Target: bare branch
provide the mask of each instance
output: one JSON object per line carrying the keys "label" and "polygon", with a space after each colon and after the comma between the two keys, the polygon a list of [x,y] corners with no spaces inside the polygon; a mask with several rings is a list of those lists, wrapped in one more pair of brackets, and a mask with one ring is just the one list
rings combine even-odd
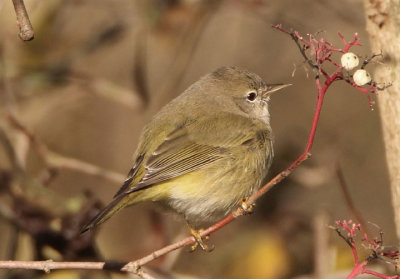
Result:
{"label": "bare branch", "polygon": [[348,189],[348,185],[347,184],[342,170],[339,164],[339,162],[336,167],[336,172],[342,192],[344,196],[347,206],[356,219],[360,224],[363,230],[367,235],[369,234],[367,225],[362,215],[355,206]]}
{"label": "bare branch", "polygon": [[46,160],[49,166],[53,168],[67,169],[76,171],[106,179],[113,182],[120,183],[125,180],[125,176],[117,172],[112,171],[78,159],[74,158],[67,157],[63,155],[53,152],[49,151]]}
{"label": "bare branch", "polygon": [[16,15],[19,28],[20,29],[19,36],[23,41],[29,41],[34,39],[34,31],[27,12],[23,0],[12,0],[14,7]]}
{"label": "bare branch", "polygon": [[22,170],[22,166],[20,165],[18,161],[16,152],[7,134],[3,128],[3,127],[0,126],[0,142],[3,146],[6,153],[11,163],[11,164],[15,170]]}
{"label": "bare branch", "polygon": [[8,118],[13,126],[25,135],[30,141],[32,145],[50,169],[68,169],[77,171],[91,175],[99,177],[104,178],[110,181],[120,183],[125,179],[125,176],[121,174],[83,161],[75,158],[71,158],[57,153],[49,150],[47,146],[38,139],[37,138],[32,131],[31,131],[14,115],[8,113]]}
{"label": "bare branch", "polygon": [[196,17],[188,27],[184,35],[178,45],[179,47],[173,60],[169,68],[169,73],[166,79],[162,83],[162,87],[159,89],[163,92],[159,96],[166,96],[169,98],[174,92],[184,76],[188,66],[189,66],[198,44],[199,40],[211,18],[218,9],[219,5],[224,1],[211,1],[197,12]]}
{"label": "bare branch", "polygon": [[154,277],[149,274],[144,270],[138,266],[131,264],[127,265],[126,263],[120,262],[55,262],[51,260],[45,261],[0,261],[0,269],[16,269],[39,270],[46,272],[44,273],[49,273],[54,270],[98,270],[121,271],[126,272],[138,275],[140,277],[146,279],[154,279]]}

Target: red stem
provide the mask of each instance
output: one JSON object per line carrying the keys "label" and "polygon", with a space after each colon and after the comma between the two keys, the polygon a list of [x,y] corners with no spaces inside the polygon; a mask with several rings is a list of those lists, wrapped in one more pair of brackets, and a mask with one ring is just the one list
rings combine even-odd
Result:
{"label": "red stem", "polygon": [[318,122],[322,106],[327,87],[325,85],[320,91],[319,89],[317,102],[312,125],[309,138],[307,144],[306,148],[304,152],[300,158],[298,160],[303,156],[306,156],[304,155],[308,154],[312,147],[315,135]]}
{"label": "red stem", "polygon": [[368,274],[373,275],[380,278],[387,279],[396,279],[400,277],[396,275],[394,276],[390,276],[386,275],[370,270],[365,269],[361,272],[364,274]]}
{"label": "red stem", "polygon": [[359,262],[357,250],[356,250],[354,241],[355,240],[351,239],[351,243],[352,245],[351,247],[354,259],[354,264],[356,268],[360,267],[360,265],[363,269],[367,263],[366,261],[365,261],[360,264]]}
{"label": "red stem", "polygon": [[336,71],[335,73],[327,78],[322,88],[321,86],[320,79],[318,78],[316,79],[316,83],[318,90],[318,97],[314,115],[314,117],[311,129],[310,134],[305,151],[304,152],[296,161],[300,160],[302,158],[308,154],[311,149],[313,144],[317,126],[319,120],[320,114],[322,107],[325,94],[327,90],[334,80],[337,78],[338,74]]}
{"label": "red stem", "polygon": [[352,279],[361,274],[365,271],[364,269],[367,264],[368,264],[367,259],[360,264],[357,261],[357,263],[352,271],[346,278],[347,279]]}

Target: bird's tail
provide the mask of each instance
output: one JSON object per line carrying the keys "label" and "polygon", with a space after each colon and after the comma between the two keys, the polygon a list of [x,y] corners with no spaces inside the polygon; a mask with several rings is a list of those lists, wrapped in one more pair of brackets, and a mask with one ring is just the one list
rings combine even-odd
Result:
{"label": "bird's tail", "polygon": [[132,203],[132,199],[131,194],[127,194],[123,193],[118,196],[99,213],[86,225],[82,228],[80,232],[83,233],[87,231],[92,229],[97,226],[109,219],[110,217],[123,208]]}

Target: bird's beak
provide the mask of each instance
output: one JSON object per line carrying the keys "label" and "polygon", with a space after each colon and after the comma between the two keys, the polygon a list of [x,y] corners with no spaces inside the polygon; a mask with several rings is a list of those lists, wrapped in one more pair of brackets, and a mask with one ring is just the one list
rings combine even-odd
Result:
{"label": "bird's beak", "polygon": [[266,89],[263,93],[263,94],[268,95],[274,92],[287,87],[293,85],[291,84],[268,84]]}

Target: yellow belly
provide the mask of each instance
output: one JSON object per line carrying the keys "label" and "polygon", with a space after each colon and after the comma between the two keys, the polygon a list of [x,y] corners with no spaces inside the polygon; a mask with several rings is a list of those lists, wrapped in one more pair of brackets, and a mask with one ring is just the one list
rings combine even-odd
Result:
{"label": "yellow belly", "polygon": [[240,162],[222,162],[200,170],[186,174],[159,184],[150,187],[140,193],[136,201],[161,201],[183,216],[190,225],[194,227],[199,227],[211,222],[215,222],[231,212],[243,199],[256,191],[259,187],[265,175],[266,170],[265,161],[265,155],[258,155],[256,160],[247,161],[247,164]]}

